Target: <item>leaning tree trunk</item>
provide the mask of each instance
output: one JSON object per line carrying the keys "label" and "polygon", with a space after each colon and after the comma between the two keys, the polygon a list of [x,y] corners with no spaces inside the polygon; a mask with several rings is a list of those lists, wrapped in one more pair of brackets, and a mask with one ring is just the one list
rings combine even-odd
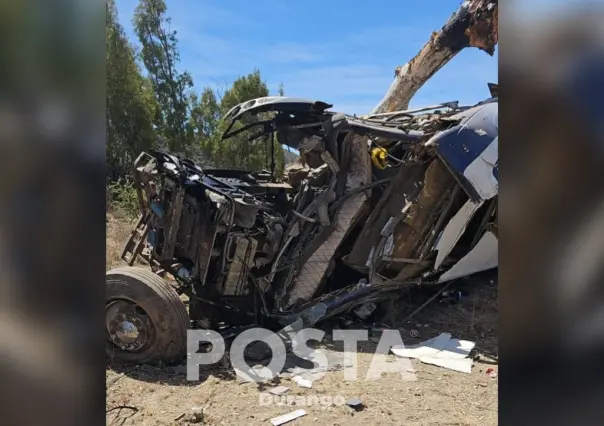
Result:
{"label": "leaning tree trunk", "polygon": [[439,32],[435,32],[417,55],[406,64],[396,68],[394,80],[384,98],[373,110],[372,114],[396,111],[406,109],[412,97],[435,73],[466,47],[477,47],[492,56],[498,40],[498,28],[497,24],[498,10],[498,0],[467,0],[461,5]]}

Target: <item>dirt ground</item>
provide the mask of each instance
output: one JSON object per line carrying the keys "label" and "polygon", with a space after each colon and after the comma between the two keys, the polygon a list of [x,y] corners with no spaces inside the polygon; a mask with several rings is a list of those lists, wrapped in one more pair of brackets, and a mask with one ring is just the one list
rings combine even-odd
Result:
{"label": "dirt ground", "polygon": [[[192,382],[186,381],[186,366],[126,366],[108,362],[106,373],[107,386],[106,419],[108,425],[182,425],[191,424],[193,407],[203,407],[203,419],[196,424],[215,425],[269,425],[271,418],[303,408],[308,414],[289,423],[296,425],[497,425],[498,378],[487,374],[488,368],[497,373],[497,282],[494,273],[456,284],[449,289],[463,290],[461,301],[454,303],[437,299],[407,321],[403,320],[435,291],[415,291],[388,308],[398,314],[385,317],[386,326],[399,329],[405,344],[411,344],[434,337],[442,332],[450,332],[454,337],[475,341],[476,345],[472,355],[475,359],[471,374],[461,373],[411,360],[417,381],[402,380],[400,373],[385,373],[377,380],[365,380],[378,340],[360,343],[357,361],[358,381],[345,381],[343,370],[328,372],[324,378],[314,382],[311,389],[300,387],[284,375],[268,386],[240,381],[229,368],[215,366],[200,373],[200,381]],[[120,249],[131,228],[125,219],[107,215],[107,269],[119,265]],[[260,395],[278,383],[289,388],[290,401],[279,404],[263,405]],[[357,411],[343,404],[328,404],[321,397],[344,399],[359,398],[364,406]],[[323,403],[301,406],[299,397],[317,396]],[[324,344],[337,353],[342,350],[325,339]],[[387,360],[392,361],[395,356],[389,355]]]}

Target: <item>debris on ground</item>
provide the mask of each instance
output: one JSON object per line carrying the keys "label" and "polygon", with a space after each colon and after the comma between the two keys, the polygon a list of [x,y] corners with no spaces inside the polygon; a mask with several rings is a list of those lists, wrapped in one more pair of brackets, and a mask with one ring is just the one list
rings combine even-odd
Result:
{"label": "debris on ground", "polygon": [[406,347],[401,345],[394,346],[390,349],[394,354],[400,357],[419,359],[423,363],[430,364],[460,372],[467,373],[471,373],[471,369],[473,364],[473,359],[468,357],[475,344],[473,341],[461,340],[451,337],[451,333],[441,333],[439,336],[416,345]]}
{"label": "debris on ground", "polygon": [[350,406],[351,407],[358,411],[359,409],[360,411],[363,407],[363,404],[361,400],[357,398],[352,398],[346,401],[346,405]]}
{"label": "debris on ground", "polygon": [[290,388],[283,386],[277,386],[277,387],[270,389],[268,392],[274,395],[280,396],[288,392],[289,392]]}
{"label": "debris on ground", "polygon": [[289,352],[286,358],[286,362],[282,376],[290,378],[297,376],[310,381],[313,382],[321,379],[325,372],[330,372],[339,371],[353,366],[352,362],[346,360],[344,354],[340,352],[324,348],[322,348],[322,352],[327,361],[327,365],[318,366],[314,368],[303,368],[296,364],[297,357],[290,353]]}
{"label": "debris on ground", "polygon": [[377,308],[377,305],[374,303],[367,303],[354,310],[355,315],[360,318],[360,319],[365,320],[370,317]]}
{"label": "debris on ground", "polygon": [[190,423],[201,423],[204,419],[204,412],[203,407],[198,406],[191,408],[191,412],[190,415],[185,419]]}
{"label": "debris on ground", "polygon": [[466,297],[469,295],[467,291],[461,290],[454,290],[452,291],[444,291],[441,295],[439,302],[442,303],[446,303],[453,304],[461,302],[462,298]]}
{"label": "debris on ground", "polygon": [[290,413],[276,417],[270,420],[271,424],[275,426],[279,426],[301,417],[305,416],[307,414],[305,410],[301,409],[300,409]]}
{"label": "debris on ground", "polygon": [[298,386],[306,388],[312,388],[312,381],[307,379],[305,379],[299,376],[294,376],[293,378],[292,376],[292,381],[296,383]]}
{"label": "debris on ground", "polygon": [[486,370],[486,374],[489,375],[490,378],[497,378],[498,374],[493,368],[489,368]]}

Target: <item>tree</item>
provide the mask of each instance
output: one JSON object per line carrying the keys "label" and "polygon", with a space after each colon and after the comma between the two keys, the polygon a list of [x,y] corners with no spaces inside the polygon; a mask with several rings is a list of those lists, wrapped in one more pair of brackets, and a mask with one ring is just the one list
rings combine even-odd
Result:
{"label": "tree", "polygon": [[210,165],[214,163],[214,156],[217,151],[217,146],[219,137],[220,107],[214,91],[210,88],[205,88],[201,95],[201,100],[195,94],[191,98],[191,112],[189,124],[197,149],[193,154],[194,159],[203,165]]}
{"label": "tree", "polygon": [[[251,132],[244,132],[228,140],[222,142],[218,145],[214,159],[219,166],[255,170],[270,169],[270,141],[260,140],[251,143],[247,140],[256,129]],[[220,109],[222,115],[237,104],[256,98],[268,96],[269,92],[266,82],[262,81],[260,70],[256,70],[246,76],[239,77],[227,91],[221,96]],[[275,140],[273,145],[275,160],[275,172],[277,176],[281,176],[284,169],[284,153],[281,145]],[[220,132],[222,132],[227,123],[221,122]]]}
{"label": "tree", "polygon": [[191,143],[189,139],[191,134],[187,131],[188,111],[190,104],[188,93],[193,85],[192,78],[187,72],[179,73],[176,66],[180,59],[177,47],[176,31],[169,31],[171,19],[165,16],[167,8],[164,0],[140,0],[135,12],[133,22],[137,34],[142,46],[141,56],[144,64],[149,74],[157,101],[161,109],[156,118],[156,125],[164,137],[170,150],[180,153],[187,153]]}
{"label": "tree", "polygon": [[466,47],[476,47],[493,56],[498,39],[498,0],[470,0],[464,2],[439,31],[432,34],[430,39],[415,57],[403,66],[396,68],[394,80],[382,101],[373,109],[372,114],[396,111],[406,109],[413,95],[441,68]]}
{"label": "tree", "polygon": [[135,60],[135,53],[118,21],[117,9],[113,0],[106,0],[106,127],[107,137],[106,146],[109,177],[115,179],[129,173],[132,162],[138,153],[153,146],[156,138],[153,122],[157,108],[150,81],[142,76],[141,71]]}

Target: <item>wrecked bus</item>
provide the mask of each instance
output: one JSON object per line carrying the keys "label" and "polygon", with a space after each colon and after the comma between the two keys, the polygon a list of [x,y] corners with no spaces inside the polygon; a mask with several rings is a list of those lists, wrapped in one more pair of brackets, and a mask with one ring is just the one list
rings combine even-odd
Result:
{"label": "wrecked bus", "polygon": [[275,176],[273,153],[270,170],[259,172],[203,168],[191,161],[163,151],[143,152],[135,161],[133,173],[140,206],[140,218],[121,256],[128,266],[107,271],[106,308],[107,352],[115,359],[140,363],[177,361],[186,353],[186,329],[204,328],[222,331],[258,325],[276,330],[296,322],[308,326],[363,305],[378,303],[404,288],[420,284],[437,284],[497,267],[498,123],[497,86],[491,86],[492,98],[468,108],[449,102],[418,109],[358,117],[331,111],[330,103],[286,97],[268,97],[250,100],[234,107],[224,118],[230,122],[223,139],[243,134],[251,141],[274,140],[299,152],[299,159],[287,168],[285,177]]}

